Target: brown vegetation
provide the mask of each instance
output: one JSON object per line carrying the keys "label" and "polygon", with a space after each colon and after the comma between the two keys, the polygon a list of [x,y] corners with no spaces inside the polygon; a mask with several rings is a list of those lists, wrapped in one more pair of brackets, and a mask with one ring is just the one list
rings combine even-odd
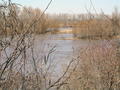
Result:
{"label": "brown vegetation", "polygon": [[87,48],[83,48],[80,53],[80,60],[77,68],[76,71],[74,71],[70,79],[65,83],[69,83],[67,85],[62,88],[65,88],[60,90],[65,90],[97,90],[119,90],[120,88],[120,60],[118,52],[119,52],[117,47],[116,49],[116,44],[114,42],[108,41],[104,41],[104,42],[97,44],[93,46],[88,46]]}
{"label": "brown vegetation", "polygon": [[72,32],[76,34],[77,32],[77,34],[79,33],[80,38],[95,39],[99,39],[97,38],[102,39],[106,39],[113,38],[120,34],[120,29],[119,31],[120,25],[120,19],[118,11],[115,9],[115,10],[112,15],[113,16],[104,15],[104,13],[103,13],[99,15],[89,15],[88,13],[89,17],[90,18],[87,18],[84,20],[76,22],[75,26],[74,24],[75,30]]}
{"label": "brown vegetation", "polygon": [[[58,21],[55,19],[48,18],[48,15],[44,14],[40,9],[34,9],[30,7],[25,7],[21,8],[17,5],[11,2],[11,0],[2,0],[3,3],[0,6],[0,89],[5,90],[49,90],[53,89],[58,90],[110,90],[120,90],[120,49],[119,44],[115,43],[115,41],[99,41],[98,43],[84,48],[79,51],[78,57],[72,59],[65,67],[62,74],[57,78],[53,76],[51,68],[53,68],[51,58],[52,55],[55,51],[56,46],[51,47],[48,52],[44,53],[42,51],[44,48],[40,49],[42,54],[38,54],[35,50],[35,46],[36,34],[40,34],[45,33],[48,28],[52,28],[59,27],[62,23],[66,24],[68,22],[64,21]],[[118,13],[114,13],[112,17],[110,17],[103,15],[106,19],[100,18],[101,19],[95,18],[91,18],[84,20],[76,22],[72,21],[70,23],[78,24],[80,29],[72,32],[79,34],[83,37],[89,37],[93,36],[94,38],[98,37],[102,38],[107,37],[111,37],[119,35],[119,18],[117,14]],[[39,59],[38,56],[36,56],[39,55]]]}
{"label": "brown vegetation", "polygon": [[[0,29],[1,33],[0,42],[0,89],[5,90],[49,90],[52,88],[56,88],[64,84],[64,82],[62,82],[63,79],[66,75],[68,71],[72,64],[73,64],[74,60],[71,60],[63,74],[56,79],[54,79],[51,73],[53,73],[51,69],[54,66],[51,66],[55,63],[52,64],[51,57],[55,50],[55,46],[50,48],[48,51],[49,52],[44,53],[41,51],[45,48],[40,47],[43,49],[39,52],[42,52],[42,54],[36,52],[35,49],[35,44],[34,44],[36,39],[35,35],[40,33],[44,33],[47,27],[46,22],[47,18],[44,16],[44,12],[41,12],[39,9],[27,8],[26,7],[22,8],[23,9],[19,11],[19,8],[16,7],[18,6],[11,2],[11,0],[6,1],[2,0],[3,4],[1,5],[0,6]],[[39,56],[39,57],[36,55],[37,53]],[[50,2],[48,5],[49,6]]]}

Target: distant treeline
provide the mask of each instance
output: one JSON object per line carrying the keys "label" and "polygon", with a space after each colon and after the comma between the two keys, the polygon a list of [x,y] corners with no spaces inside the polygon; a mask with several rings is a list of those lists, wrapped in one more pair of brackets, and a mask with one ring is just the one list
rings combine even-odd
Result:
{"label": "distant treeline", "polygon": [[[74,30],[73,33],[79,33],[83,35],[99,35],[97,36],[104,35],[110,35],[108,36],[118,35],[120,32],[119,33],[120,20],[120,16],[118,11],[116,7],[114,11],[112,14],[113,15],[105,15],[103,12],[99,14],[94,14],[90,13],[86,14],[77,14],[79,15],[71,14],[51,14],[53,15],[47,14],[43,14],[43,11],[38,8],[26,7],[22,7],[22,8],[18,6],[14,5],[13,4],[11,11],[12,9],[12,12],[4,8],[0,8],[0,34],[2,35],[6,33],[9,35],[9,34],[13,34],[12,28],[16,27],[15,28],[16,33],[20,33],[26,31],[26,28],[31,26],[30,25],[33,23],[34,25],[32,25],[33,33],[40,34],[46,33],[46,30],[50,28],[57,28],[65,26],[69,26],[77,29]],[[7,27],[5,28],[3,30],[3,27]],[[4,23],[7,21],[7,24]],[[12,18],[15,17],[14,19]],[[24,30],[23,28],[24,26]],[[35,21],[35,24],[34,23]]]}

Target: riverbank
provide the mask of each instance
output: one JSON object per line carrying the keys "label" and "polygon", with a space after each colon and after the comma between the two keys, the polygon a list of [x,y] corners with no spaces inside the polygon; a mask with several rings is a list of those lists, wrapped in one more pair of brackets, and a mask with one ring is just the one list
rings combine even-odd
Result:
{"label": "riverbank", "polygon": [[[88,30],[87,32],[87,29],[83,29],[79,28],[80,29],[76,28],[78,29],[74,28],[57,28],[53,29],[50,31],[46,33],[57,34],[73,34],[75,40],[76,39],[88,39],[95,40],[106,39],[110,39],[108,40],[112,39],[119,38],[120,36],[119,34],[115,34],[112,32],[104,32],[100,33],[96,32],[91,32]],[[71,39],[73,38],[69,38],[67,39]]]}

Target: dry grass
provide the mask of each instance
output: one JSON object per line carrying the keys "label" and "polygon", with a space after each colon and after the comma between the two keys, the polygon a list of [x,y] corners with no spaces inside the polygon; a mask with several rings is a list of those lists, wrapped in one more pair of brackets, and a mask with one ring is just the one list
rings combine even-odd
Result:
{"label": "dry grass", "polygon": [[119,26],[115,25],[117,26],[113,25],[112,21],[108,20],[100,20],[92,19],[94,20],[90,20],[81,22],[80,23],[79,27],[75,28],[76,29],[72,32],[76,34],[76,33],[79,34],[79,37],[84,38],[89,38],[87,39],[91,38],[96,39],[97,38],[101,38],[99,39],[103,38],[106,39],[107,38],[111,38],[117,36],[115,35],[119,35],[120,31],[119,33]]}
{"label": "dry grass", "polygon": [[[50,61],[52,53],[55,51],[55,47],[53,47],[44,55],[40,55],[42,56],[38,59],[36,55],[34,42],[35,38],[34,35],[38,34],[45,33],[49,25],[47,16],[43,14],[43,12],[38,9],[28,8],[24,7],[23,9],[19,11],[19,7],[16,6],[18,5],[13,5],[11,1],[11,0],[6,1],[2,0],[3,4],[0,8],[0,32],[1,36],[0,41],[0,89],[5,90],[51,90],[49,89],[54,88],[57,90],[61,89],[64,90],[119,90],[120,88],[120,47],[117,46],[117,44],[111,41],[105,41],[101,43],[100,42],[92,46],[88,46],[88,47],[81,50],[78,58],[74,60],[73,58],[66,66],[66,67],[63,73],[57,80],[53,80],[51,75],[51,71],[50,71],[52,66],[51,61]],[[112,19],[106,20],[98,20],[94,19],[83,22],[83,24],[80,24],[82,29],[79,30],[81,31],[75,31],[78,32],[84,36],[87,34],[89,36],[94,36],[96,35],[101,37],[108,36],[118,35],[119,34],[118,29],[119,31],[118,25],[119,27],[119,20],[114,17]],[[59,25],[55,25],[51,24],[50,27],[58,27]],[[56,21],[52,22],[56,23]],[[30,69],[29,67],[30,64]],[[30,70],[31,67],[31,72]]]}
{"label": "dry grass", "polygon": [[117,45],[110,41],[106,41],[101,43],[100,43],[93,46],[89,46],[89,47],[83,49],[80,54],[80,62],[77,69],[76,70],[72,75],[69,81],[67,82],[70,83],[63,88],[68,88],[64,90],[119,90],[120,88],[120,58],[116,55],[118,55],[118,52],[116,46]]}

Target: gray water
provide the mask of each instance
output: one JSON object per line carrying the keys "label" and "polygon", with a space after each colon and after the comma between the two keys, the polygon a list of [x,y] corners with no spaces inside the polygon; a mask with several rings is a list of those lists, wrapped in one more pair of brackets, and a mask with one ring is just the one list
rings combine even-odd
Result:
{"label": "gray water", "polygon": [[[69,61],[70,61],[74,58],[76,58],[79,54],[79,52],[81,49],[90,45],[94,45],[94,41],[85,40],[81,39],[76,39],[76,37],[74,37],[74,34],[68,34],[70,33],[63,34],[63,33],[61,34],[57,33],[59,34],[54,34],[48,33],[44,35],[38,35],[36,38],[35,46],[36,50],[35,49],[36,53],[36,54],[39,58],[39,56],[45,54],[43,55],[47,55],[47,54],[51,48],[55,46],[55,51],[54,51],[52,55],[51,53],[51,60],[53,64],[54,62],[55,67],[55,71],[60,72],[61,72],[63,68],[61,67],[69,63]],[[66,30],[69,28],[59,28],[59,30]]]}
{"label": "gray water", "polygon": [[[108,40],[102,40],[92,41],[81,39],[76,38],[74,34],[68,33],[63,33],[51,34],[49,31],[49,33],[42,35],[38,35],[35,37],[34,50],[35,54],[34,52],[35,57],[34,55],[37,65],[38,63],[38,68],[42,67],[41,66],[41,62],[42,64],[44,60],[44,57],[48,55],[50,50],[54,47],[54,52],[51,53],[49,59],[49,61],[47,62],[51,63],[52,68],[54,72],[58,72],[57,73],[62,71],[63,70],[63,66],[67,65],[72,59],[77,57],[78,56],[81,49],[88,46],[93,45],[95,45],[96,42],[97,44]],[[27,56],[28,62],[26,62],[26,68],[28,71],[32,71],[33,67],[31,69],[31,67],[33,64],[32,58],[30,53],[29,55],[29,51]],[[73,28],[60,28],[57,30],[61,31],[59,30],[63,31],[70,30]],[[9,52],[10,52],[9,48],[8,51]],[[21,63],[21,61],[18,62]],[[18,66],[17,67],[18,69]]]}

